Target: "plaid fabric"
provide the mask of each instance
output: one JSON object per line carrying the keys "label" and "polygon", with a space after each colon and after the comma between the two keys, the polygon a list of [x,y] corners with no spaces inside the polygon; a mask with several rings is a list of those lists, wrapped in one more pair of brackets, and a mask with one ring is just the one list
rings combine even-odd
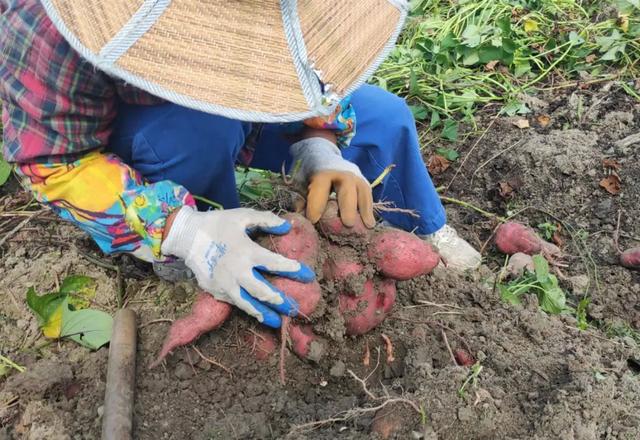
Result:
{"label": "plaid fabric", "polygon": [[97,70],[74,51],[52,24],[38,0],[0,0],[0,84],[0,100],[4,105],[3,117],[4,135],[4,156],[9,162],[44,161],[56,161],[52,156],[71,155],[70,161],[79,154],[105,146],[111,131],[111,126],[116,114],[116,105],[119,97],[128,102],[143,104],[155,104],[162,100],[142,91],[128,87]]}

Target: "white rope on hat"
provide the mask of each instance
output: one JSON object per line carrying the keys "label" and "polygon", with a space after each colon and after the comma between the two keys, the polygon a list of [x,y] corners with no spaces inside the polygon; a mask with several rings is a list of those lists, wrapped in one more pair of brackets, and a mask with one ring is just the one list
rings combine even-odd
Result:
{"label": "white rope on hat", "polygon": [[281,0],[281,9],[283,18],[284,30],[287,41],[302,88],[304,96],[309,104],[311,109],[317,111],[319,114],[328,115],[332,113],[334,109],[323,104],[323,96],[321,88],[321,78],[318,77],[309,59],[298,12],[297,0]]}
{"label": "white rope on hat", "polygon": [[99,63],[97,67],[103,68],[107,65],[112,65],[134,45],[158,20],[171,3],[171,0],[145,0],[138,10],[107,44],[101,49],[98,55]]}

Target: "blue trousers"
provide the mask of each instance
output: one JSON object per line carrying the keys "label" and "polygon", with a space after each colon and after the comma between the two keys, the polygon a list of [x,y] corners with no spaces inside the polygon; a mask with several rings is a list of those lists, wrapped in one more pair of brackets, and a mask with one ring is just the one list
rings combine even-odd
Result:
{"label": "blue trousers", "polygon": [[[192,194],[202,196],[221,204],[226,209],[239,207],[239,199],[235,185],[234,167],[239,153],[251,131],[251,124],[204,113],[169,103],[155,106],[144,106],[121,104],[110,143],[110,150],[150,181],[171,180],[186,187]],[[399,213],[382,213],[384,220],[397,227],[420,234],[427,234],[437,231],[446,223],[445,212],[422,159],[414,119],[404,100],[379,88],[365,85],[354,93],[351,101],[357,116],[356,133],[350,147],[343,150],[343,156],[358,165],[365,177],[371,181],[378,177],[388,165],[395,164],[395,168],[374,191],[375,200],[391,202],[397,207],[417,211],[419,218]],[[251,166],[256,168],[280,171],[283,161],[291,162],[288,150],[291,142],[287,134],[287,124],[265,124],[255,144],[255,152]]]}

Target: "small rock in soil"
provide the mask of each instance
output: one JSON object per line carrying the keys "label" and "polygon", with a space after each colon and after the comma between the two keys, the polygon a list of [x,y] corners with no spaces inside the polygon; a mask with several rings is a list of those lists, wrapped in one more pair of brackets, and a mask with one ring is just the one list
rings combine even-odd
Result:
{"label": "small rock in soil", "polygon": [[469,422],[475,419],[476,417],[475,413],[472,409],[467,407],[463,407],[458,409],[458,417],[459,421],[464,422]]}
{"label": "small rock in soil", "polygon": [[187,380],[193,377],[193,371],[190,366],[184,363],[181,363],[177,365],[177,366],[174,373],[177,378],[181,380]]}
{"label": "small rock in soil", "polygon": [[330,375],[334,377],[340,377],[344,376],[346,368],[345,364],[341,361],[337,361],[332,367],[330,371]]}

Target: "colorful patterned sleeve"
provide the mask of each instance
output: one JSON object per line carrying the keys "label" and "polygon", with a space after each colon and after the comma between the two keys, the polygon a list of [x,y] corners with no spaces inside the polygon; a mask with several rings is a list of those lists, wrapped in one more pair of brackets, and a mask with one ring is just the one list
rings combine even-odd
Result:
{"label": "colorful patterned sleeve", "polygon": [[341,101],[336,107],[335,111],[329,116],[312,118],[304,121],[304,125],[312,128],[321,129],[325,129],[335,131],[337,136],[337,143],[339,148],[343,148],[348,147],[356,132],[356,114],[350,102],[351,98],[350,95]]}
{"label": "colorful patterned sleeve", "polygon": [[184,205],[195,206],[194,200],[185,188],[169,181],[162,181],[151,184],[144,181],[140,174],[120,161],[116,156],[93,152],[71,163],[19,164],[16,171],[38,200],[51,208],[64,219],[74,223],[90,234],[102,250],[107,253],[130,253],[146,261],[168,261],[160,252],[162,238],[167,216],[174,210]]}

